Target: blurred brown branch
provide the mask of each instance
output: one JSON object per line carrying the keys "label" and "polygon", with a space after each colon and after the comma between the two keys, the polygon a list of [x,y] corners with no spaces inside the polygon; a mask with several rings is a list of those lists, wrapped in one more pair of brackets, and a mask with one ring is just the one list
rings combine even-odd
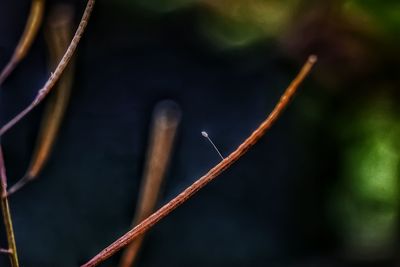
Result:
{"label": "blurred brown branch", "polygon": [[45,0],[32,0],[30,12],[24,31],[14,52],[10,60],[1,72],[0,75],[0,86],[5,80],[12,72],[18,64],[18,63],[24,59],[27,54],[36,36],[41,25],[44,11],[45,4]]}
{"label": "blurred brown branch", "polygon": [[[178,105],[174,101],[166,100],[157,104],[154,111],[152,127],[150,135],[150,144],[148,150],[144,173],[135,215],[132,227],[138,224],[154,212],[161,188],[162,183],[171,157],[176,132],[180,122],[181,113]],[[134,264],[144,238],[144,234],[127,246],[120,263],[120,267],[130,267]]]}
{"label": "blurred brown branch", "polygon": [[[50,155],[58,134],[65,111],[68,105],[72,87],[74,68],[74,60],[71,60],[57,84],[53,94],[48,98],[43,116],[38,138],[37,137],[36,147],[28,169],[24,177],[11,187],[8,191],[9,195],[14,193],[30,181],[36,179],[44,167]],[[46,37],[50,53],[50,68],[53,69],[61,59],[72,37],[73,13],[72,7],[67,5],[57,5],[51,12],[49,21],[46,26]]]}

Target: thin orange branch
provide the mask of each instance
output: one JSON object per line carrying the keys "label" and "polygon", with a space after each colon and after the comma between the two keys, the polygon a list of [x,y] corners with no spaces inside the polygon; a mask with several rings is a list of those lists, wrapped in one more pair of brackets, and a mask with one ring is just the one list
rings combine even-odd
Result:
{"label": "thin orange branch", "polygon": [[92,267],[96,266],[110,257],[122,248],[128,245],[135,239],[143,234],[158,222],[186,201],[207,184],[213,180],[245,154],[251,147],[255,145],[260,138],[267,132],[289,104],[299,86],[309,73],[315,63],[318,57],[311,55],[299,73],[286,90],[273,110],[266,119],[236,150],[214,167],[206,174],[200,178],[181,193],[135,227],[106,248],[88,262],[80,267]]}
{"label": "thin orange branch", "polygon": [[84,32],[91,14],[94,6],[95,0],[88,0],[86,7],[81,20],[73,38],[70,44],[61,60],[54,71],[49,78],[43,87],[39,90],[37,95],[31,104],[6,124],[0,129],[0,137],[5,133],[23,118],[32,110],[39,104],[43,101],[43,100],[49,93],[59,79],[71,59]]}

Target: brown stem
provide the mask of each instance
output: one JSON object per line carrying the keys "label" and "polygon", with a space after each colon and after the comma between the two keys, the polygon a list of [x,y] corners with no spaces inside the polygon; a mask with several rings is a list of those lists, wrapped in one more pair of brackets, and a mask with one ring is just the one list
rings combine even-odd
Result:
{"label": "brown stem", "polygon": [[[24,177],[21,179],[8,190],[9,195],[14,193],[25,185],[30,181],[36,179],[46,164],[56,140],[67,105],[68,105],[72,86],[74,66],[73,59],[68,66],[54,89],[54,93],[50,95],[45,108],[39,133],[36,144],[35,150],[28,169]],[[50,53],[50,69],[54,68],[63,56],[64,52],[67,48],[72,35],[73,12],[72,7],[65,5],[57,5],[51,13],[46,29],[46,37]]]}
{"label": "brown stem", "polygon": [[38,91],[37,95],[31,104],[22,111],[16,116],[3,126],[0,130],[0,137],[11,128],[23,118],[43,100],[49,93],[59,79],[61,75],[71,59],[84,32],[94,6],[95,0],[88,0],[86,7],[81,20],[73,38],[63,57],[43,87]]}
{"label": "brown stem", "polygon": [[91,267],[96,266],[110,257],[122,248],[129,244],[135,239],[143,234],[158,222],[186,201],[202,188],[218,176],[227,169],[241,157],[268,131],[290,102],[296,92],[298,87],[308,74],[315,63],[317,59],[315,55],[311,55],[297,76],[292,82],[284,93],[275,107],[264,122],[233,152],[227,157],[214,167],[206,174],[200,178],[181,193],[135,227],[106,248],[88,262],[80,267]]}
{"label": "brown stem", "polygon": [[[147,155],[143,181],[142,182],[135,217],[133,221],[133,226],[135,226],[154,212],[161,187],[173,149],[173,145],[176,133],[180,120],[181,115],[178,105],[174,102],[166,100],[161,102],[156,106],[153,117],[153,124],[151,132],[150,143]],[[120,262],[120,267],[131,267],[135,261],[143,241],[144,235],[142,235],[128,246],[126,248]]]}
{"label": "brown stem", "polygon": [[45,1],[43,0],[32,0],[30,12],[24,31],[14,52],[9,62],[5,67],[0,74],[0,86],[4,81],[12,72],[21,60],[25,57],[29,50],[36,36],[41,24],[43,16],[44,11]]}
{"label": "brown stem", "polygon": [[0,162],[1,190],[1,207],[3,219],[6,231],[8,250],[10,261],[12,267],[19,267],[19,263],[18,259],[17,250],[14,233],[11,214],[7,194],[7,181],[6,172],[2,150],[0,145]]}

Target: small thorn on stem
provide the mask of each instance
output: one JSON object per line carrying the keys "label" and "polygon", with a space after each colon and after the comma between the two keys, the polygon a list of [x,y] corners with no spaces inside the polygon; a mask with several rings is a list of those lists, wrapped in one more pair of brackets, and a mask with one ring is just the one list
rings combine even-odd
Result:
{"label": "small thorn on stem", "polygon": [[12,186],[10,188],[7,193],[7,196],[9,196],[20,190],[23,187],[32,180],[32,177],[28,175],[27,175],[22,178],[16,183]]}
{"label": "small thorn on stem", "polygon": [[12,254],[12,250],[10,249],[6,249],[0,248],[0,254]]}
{"label": "small thorn on stem", "polygon": [[201,133],[203,137],[205,137],[212,145],[218,154],[221,158],[223,160],[225,159],[220,152],[216,146],[210,138],[207,132],[206,131],[202,131]]}

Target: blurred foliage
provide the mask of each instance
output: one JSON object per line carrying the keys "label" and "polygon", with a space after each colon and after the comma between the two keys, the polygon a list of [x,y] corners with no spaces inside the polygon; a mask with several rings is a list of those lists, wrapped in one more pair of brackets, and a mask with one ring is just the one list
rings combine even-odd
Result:
{"label": "blurred foliage", "polygon": [[399,57],[395,51],[399,44],[400,18],[400,2],[392,0],[385,1],[371,0],[339,0],[329,1],[273,0],[117,0],[112,4],[122,6],[126,10],[145,11],[156,16],[162,16],[167,13],[191,11],[193,22],[196,26],[190,29],[199,29],[195,34],[201,35],[209,42],[219,48],[228,49],[249,49],[255,43],[259,45],[275,44],[279,51],[288,58],[294,59],[300,63],[311,53],[317,53],[320,60],[315,75],[324,88],[339,91],[352,81],[364,79],[373,73],[377,73],[385,67],[386,61],[400,61]]}
{"label": "blurred foliage", "polygon": [[284,0],[179,0],[117,0],[116,3],[132,8],[141,8],[161,14],[184,8],[195,7],[200,7],[206,12],[200,12],[200,25],[202,30],[210,40],[220,45],[225,45],[229,47],[244,46],[263,38],[281,38],[289,28],[295,28],[303,23],[310,22],[309,17],[315,15],[315,10],[322,11],[325,7],[329,12],[317,12],[323,15],[322,20],[331,20],[338,24],[345,23],[352,30],[363,32],[377,38],[398,39],[400,27],[400,2],[395,0],[380,1],[376,0],[345,0],[321,2],[317,1]]}
{"label": "blurred foliage", "polygon": [[217,1],[211,0],[136,0],[134,1],[122,0],[120,1],[133,7],[140,7],[158,13],[164,13],[174,11],[178,9],[193,6],[201,7],[204,12],[200,12],[199,18],[200,27],[202,31],[208,39],[219,46],[228,47],[242,47],[248,45],[261,38],[270,37],[275,37],[287,27],[293,12],[298,4],[299,0],[284,0],[280,1],[276,0],[221,0]]}
{"label": "blurred foliage", "polygon": [[187,6],[196,2],[198,1],[194,0],[167,0],[169,1],[163,0],[136,0],[136,4],[137,3],[141,6],[154,11],[164,13],[164,12],[168,12]]}
{"label": "blurred foliage", "polygon": [[381,1],[377,0],[349,0],[344,2],[343,8],[344,12],[347,16],[349,20],[357,20],[361,22],[359,26],[368,28],[369,32],[372,28],[377,31],[385,37],[391,40],[395,39],[399,40],[400,24],[400,1],[392,0]]}
{"label": "blurred foliage", "polygon": [[298,0],[271,1],[261,0],[249,0],[245,1],[239,0],[225,0],[221,1],[203,0],[211,12],[203,17],[202,24],[202,28],[206,35],[211,40],[219,45],[230,47],[245,46],[263,38],[275,38],[281,33],[286,30],[295,10],[298,5]]}
{"label": "blurred foliage", "polygon": [[396,242],[400,194],[399,182],[400,144],[398,138],[400,131],[400,119],[394,108],[390,97],[375,96],[375,98],[370,99],[367,104],[345,119],[341,122],[338,135],[342,137],[342,146],[339,150],[343,153],[341,157],[342,161],[341,181],[335,191],[333,199],[334,211],[334,216],[341,237],[349,248],[364,256],[373,257],[390,250]]}

